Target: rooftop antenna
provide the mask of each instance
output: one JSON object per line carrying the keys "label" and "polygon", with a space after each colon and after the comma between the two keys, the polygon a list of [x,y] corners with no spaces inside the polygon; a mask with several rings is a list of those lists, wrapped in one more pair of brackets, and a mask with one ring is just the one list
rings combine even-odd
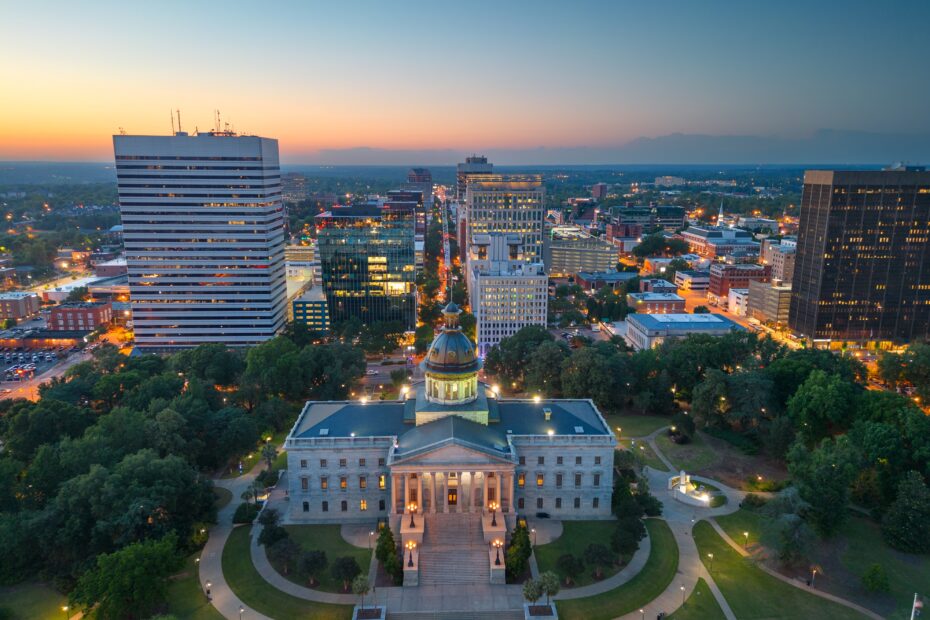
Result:
{"label": "rooftop antenna", "polygon": [[181,110],[177,109],[178,121],[178,132],[180,133],[182,132],[181,123],[181,118],[180,111]]}
{"label": "rooftop antenna", "polygon": [[169,110],[171,118],[172,135],[175,135],[176,131],[175,130],[175,123],[174,114],[173,110]]}

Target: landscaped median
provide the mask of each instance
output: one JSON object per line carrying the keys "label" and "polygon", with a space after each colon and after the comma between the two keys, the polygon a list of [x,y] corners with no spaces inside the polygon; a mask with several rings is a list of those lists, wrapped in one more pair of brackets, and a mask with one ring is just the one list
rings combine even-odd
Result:
{"label": "landscaped median", "polygon": [[695,588],[683,606],[669,616],[667,620],[725,620],[726,616],[721,609],[705,579],[699,578]]}
{"label": "landscaped median", "polygon": [[[829,618],[833,620],[860,620],[866,617],[854,610],[821,598],[773,577],[754,565],[752,560],[741,556],[721,538],[709,523],[700,520],[692,531],[702,560],[736,616],[742,620],[784,617],[797,618]],[[712,566],[709,554],[713,555]]]}
{"label": "landscaped median", "polygon": [[234,528],[224,548],[222,558],[223,574],[228,584],[235,594],[248,606],[269,617],[302,620],[349,620],[352,614],[352,607],[313,602],[298,598],[276,589],[259,574],[252,563],[250,551],[250,528],[246,526]]}
{"label": "landscaped median", "polygon": [[[573,577],[573,587],[584,586],[595,582],[595,571],[596,567],[585,561],[585,552],[590,544],[600,544],[610,550],[610,542],[612,534],[617,527],[617,521],[564,521],[562,535],[550,543],[536,547],[535,552],[540,573],[551,571],[559,575],[564,587],[566,575],[558,559],[565,555],[571,555],[583,564],[584,568]],[[622,567],[618,564],[603,567],[602,580],[614,575]],[[624,558],[624,564],[628,562],[630,558]]]}
{"label": "landscaped median", "polygon": [[665,521],[657,519],[647,519],[645,523],[650,537],[650,555],[642,570],[629,581],[614,589],[602,594],[585,598],[560,601],[556,602],[560,618],[564,620],[588,620],[611,619],[639,609],[658,597],[672,581],[678,568],[678,548],[671,530]]}

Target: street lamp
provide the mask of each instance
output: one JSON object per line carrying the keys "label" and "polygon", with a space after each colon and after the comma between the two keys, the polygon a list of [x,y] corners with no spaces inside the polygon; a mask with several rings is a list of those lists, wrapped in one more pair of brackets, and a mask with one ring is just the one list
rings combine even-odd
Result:
{"label": "street lamp", "polygon": [[373,537],[374,533],[373,531],[370,531],[368,537],[368,547],[370,552],[372,547],[371,543],[372,535]]}
{"label": "street lamp", "polygon": [[639,611],[640,611],[642,620],[646,619],[645,618],[645,611],[642,607]]}
{"label": "street lamp", "polygon": [[686,604],[685,603],[685,586],[681,584],[680,589],[682,597],[682,605]]}
{"label": "street lamp", "polygon": [[411,518],[410,521],[410,527],[415,528],[416,526],[414,518],[414,513],[417,507],[417,503],[410,503],[408,506],[408,510],[410,513]]}
{"label": "street lamp", "polygon": [[712,573],[714,554],[712,553],[708,553],[709,563],[709,569]]}
{"label": "street lamp", "polygon": [[496,513],[498,506],[496,502],[491,502],[489,505],[489,509],[491,510],[492,516],[492,524],[491,522],[492,527],[497,527],[496,517]]}
{"label": "street lamp", "polygon": [[810,582],[811,588],[815,588],[815,580],[817,572],[818,572],[816,568],[813,568],[812,571],[811,584]]}
{"label": "street lamp", "polygon": [[412,568],[414,566],[413,561],[413,552],[416,546],[415,542],[411,540],[406,543],[406,547],[409,553],[408,565],[407,566]]}
{"label": "street lamp", "polygon": [[493,545],[496,549],[496,553],[495,566],[501,566],[500,550],[503,545],[502,541],[498,539],[493,541]]}
{"label": "street lamp", "polygon": [[748,548],[749,532],[747,531],[745,531],[743,532],[745,540],[744,547],[744,548]]}
{"label": "street lamp", "polygon": [[212,600],[211,592],[212,582],[208,580],[205,584],[205,589],[206,595],[209,600]]}
{"label": "street lamp", "polygon": [[240,605],[239,610],[239,620],[242,620],[242,617],[245,610],[244,611],[244,606]]}
{"label": "street lamp", "polygon": [[69,617],[67,612],[71,608],[67,605],[61,607],[65,618],[67,619]]}

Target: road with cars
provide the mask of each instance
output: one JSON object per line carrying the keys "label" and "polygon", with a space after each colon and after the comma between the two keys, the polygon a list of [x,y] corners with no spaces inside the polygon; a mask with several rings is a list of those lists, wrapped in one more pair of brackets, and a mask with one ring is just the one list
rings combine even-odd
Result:
{"label": "road with cars", "polygon": [[[45,382],[61,376],[74,364],[90,359],[90,352],[67,349],[55,349],[53,358],[48,360],[45,356],[53,350],[20,351],[0,350],[0,358],[4,372],[0,376],[0,399],[13,398],[23,398],[34,401],[38,400],[39,394],[38,387]],[[23,366],[34,365],[34,369],[24,372],[19,372]],[[31,358],[35,354],[41,354],[42,358],[33,363]],[[24,353],[24,361],[19,360],[19,353]]]}

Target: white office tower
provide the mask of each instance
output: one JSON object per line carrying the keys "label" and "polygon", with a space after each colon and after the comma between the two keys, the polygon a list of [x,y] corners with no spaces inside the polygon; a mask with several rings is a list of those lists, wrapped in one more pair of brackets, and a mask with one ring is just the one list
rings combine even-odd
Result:
{"label": "white office tower", "polygon": [[203,343],[224,343],[230,345],[253,345],[273,337],[284,326],[286,298],[285,261],[285,223],[277,140],[223,132],[189,135],[180,131],[172,136],[114,136],[114,148],[136,344],[141,349],[155,350],[193,347]]}
{"label": "white office tower", "polygon": [[523,175],[476,174],[468,177],[466,191],[466,240],[472,240],[477,234],[494,233],[518,233],[523,243],[523,253],[527,261],[535,262],[543,260],[543,237],[545,208],[545,189],[540,175],[527,174]]}
{"label": "white office tower", "polygon": [[523,253],[523,244],[520,235],[514,233],[504,234],[475,234],[469,253],[466,273],[471,308],[477,320],[476,338],[480,356],[485,356],[491,347],[528,325],[546,325],[547,317],[548,279],[541,261],[527,262]]}

